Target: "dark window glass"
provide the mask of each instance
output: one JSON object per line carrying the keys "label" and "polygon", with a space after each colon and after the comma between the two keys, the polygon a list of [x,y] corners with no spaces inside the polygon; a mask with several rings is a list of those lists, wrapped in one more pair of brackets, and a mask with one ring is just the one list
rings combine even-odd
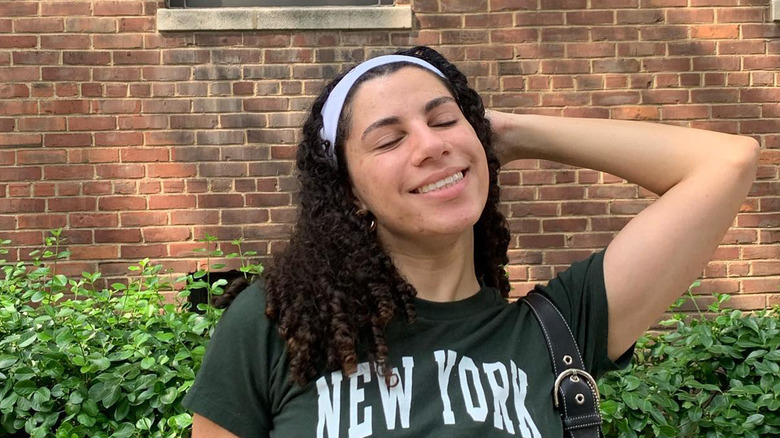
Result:
{"label": "dark window glass", "polygon": [[393,5],[393,0],[167,0],[168,7],[173,8],[189,7],[192,8],[217,7],[249,7],[254,6],[258,7],[263,6],[267,7],[270,6],[364,6]]}

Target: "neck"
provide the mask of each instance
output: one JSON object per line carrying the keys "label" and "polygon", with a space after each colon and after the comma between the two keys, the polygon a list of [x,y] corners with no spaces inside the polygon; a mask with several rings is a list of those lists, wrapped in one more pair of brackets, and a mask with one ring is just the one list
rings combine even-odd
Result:
{"label": "neck", "polygon": [[461,300],[470,297],[479,291],[480,287],[476,277],[473,253],[474,248],[473,231],[470,227],[466,232],[454,237],[450,236],[437,239],[425,239],[424,245],[419,238],[411,239],[399,238],[380,231],[379,237],[401,275],[416,288],[418,298],[430,301],[444,302]]}

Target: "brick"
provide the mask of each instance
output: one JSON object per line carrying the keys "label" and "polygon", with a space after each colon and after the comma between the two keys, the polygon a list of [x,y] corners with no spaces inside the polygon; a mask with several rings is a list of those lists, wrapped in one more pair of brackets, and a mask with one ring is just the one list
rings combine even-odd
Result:
{"label": "brick", "polygon": [[589,37],[587,28],[573,27],[552,27],[550,28],[543,28],[541,34],[541,40],[545,42],[549,41],[552,42],[565,42],[584,41],[588,41]]}
{"label": "brick", "polygon": [[62,18],[22,18],[14,20],[14,33],[49,33],[62,32],[64,29],[64,22]]}
{"label": "brick", "polygon": [[96,34],[91,37],[93,37],[93,47],[96,49],[138,49],[143,48],[143,34]]}
{"label": "brick", "polygon": [[187,131],[157,131],[153,132],[144,132],[145,142],[146,146],[165,145],[190,145],[194,144],[195,136],[193,132]]}
{"label": "brick", "polygon": [[86,51],[63,51],[63,64],[70,65],[108,65],[111,61],[110,56],[110,52]]}
{"label": "brick", "polygon": [[141,101],[138,100],[116,99],[110,100],[98,100],[92,101],[92,112],[98,114],[132,114],[141,112]]}
{"label": "brick", "polygon": [[113,61],[115,65],[143,65],[160,64],[160,50],[117,50],[112,52],[113,56]]}
{"label": "brick", "polygon": [[71,254],[70,259],[75,260],[108,260],[117,258],[119,253],[116,245],[80,245],[78,246],[73,246],[69,247]]}
{"label": "brick", "polygon": [[143,3],[136,1],[110,1],[102,0],[94,4],[93,15],[98,16],[116,16],[139,15],[143,14]]}
{"label": "brick", "polygon": [[121,212],[120,215],[122,227],[141,227],[152,226],[167,225],[167,212],[156,212],[144,211],[142,212]]}
{"label": "brick", "polygon": [[262,97],[260,98],[251,98],[243,99],[243,106],[245,111],[259,112],[280,111],[286,111],[289,106],[289,99],[282,97]]}
{"label": "brick", "polygon": [[714,9],[688,8],[682,8],[680,9],[668,9],[666,12],[666,23],[675,24],[711,23],[714,22]]}
{"label": "brick", "polygon": [[[166,65],[185,64],[204,64],[210,62],[210,51],[196,49],[188,49],[162,50],[162,63]],[[259,62],[259,54],[258,56],[258,60],[253,62]],[[221,53],[222,51],[214,53]]]}
{"label": "brick", "polygon": [[291,204],[291,199],[289,194],[285,193],[262,193],[258,194],[246,194],[246,207],[265,207],[288,206]]}
{"label": "brick", "polygon": [[95,243],[134,243],[141,242],[141,231],[138,229],[123,229],[119,230],[94,230],[95,238]]}
{"label": "brick", "polygon": [[29,97],[30,93],[29,90],[28,85],[22,84],[0,84],[0,99],[9,99],[21,97]]}
{"label": "brick", "polygon": [[708,118],[709,114],[709,107],[705,105],[681,105],[677,106],[662,107],[662,114],[664,119],[676,120],[697,119]]}
{"label": "brick", "polygon": [[46,166],[44,169],[44,179],[51,180],[66,180],[71,179],[75,180],[86,179],[92,179],[93,175],[93,165],[81,165],[69,164],[71,165],[57,166]]}
{"label": "brick", "polygon": [[120,155],[123,162],[144,162],[169,161],[169,150],[166,148],[142,148],[137,148],[121,149]]}
{"label": "brick", "polygon": [[4,17],[36,16],[38,12],[38,4],[34,2],[9,2],[5,3],[0,3],[0,16]]}
{"label": "brick", "polygon": [[70,212],[79,211],[94,211],[96,206],[96,199],[91,197],[71,197],[69,198],[53,198],[47,199],[48,211],[55,211]]}
{"label": "brick", "polygon": [[143,78],[147,80],[160,81],[178,81],[189,80],[191,72],[189,67],[159,66],[161,67],[143,67]]}
{"label": "brick", "polygon": [[47,81],[86,81],[90,79],[90,73],[88,68],[84,67],[42,67],[41,72],[42,80]]}
{"label": "brick", "polygon": [[110,228],[118,226],[118,215],[114,213],[109,214],[107,213],[72,213],[68,215],[68,220],[70,227],[81,228]]}
{"label": "brick", "polygon": [[90,39],[89,35],[64,34],[60,35],[40,35],[40,47],[43,49],[86,49],[90,48]]}
{"label": "brick", "polygon": [[141,77],[141,69],[137,67],[108,67],[104,68],[93,68],[93,80],[103,82],[122,81],[120,82],[131,81],[138,81]]}
{"label": "brick", "polygon": [[0,198],[0,213],[9,213],[16,214],[20,213],[43,212],[46,208],[46,201],[43,199],[4,199]]}
{"label": "brick", "polygon": [[218,210],[198,210],[196,211],[171,211],[171,225],[178,225],[215,224],[219,223],[219,217],[220,215]]}
{"label": "brick", "polygon": [[740,121],[740,133],[745,134],[750,134],[773,133],[780,132],[780,119],[766,119],[764,120],[748,120]]}
{"label": "brick", "polygon": [[258,130],[249,130],[247,133],[247,140],[249,143],[272,144],[295,144],[295,139],[296,131],[292,129],[262,129]]}
{"label": "brick", "polygon": [[18,119],[18,127],[19,131],[65,131],[65,117],[25,117]]}
{"label": "brick", "polygon": [[59,1],[55,2],[41,2],[41,15],[46,16],[65,16],[86,15],[90,15],[91,11],[91,2],[85,1]]}
{"label": "brick", "polygon": [[21,51],[12,53],[12,58],[15,65],[51,65],[59,63],[59,52],[55,51]]}
{"label": "brick", "polygon": [[96,174],[98,178],[115,179],[124,179],[143,178],[145,173],[145,169],[143,165],[137,164],[101,164],[95,166]]}
{"label": "brick", "polygon": [[735,24],[733,25],[705,25],[695,26],[691,28],[691,38],[698,39],[735,39],[739,38],[739,26]]}
{"label": "brick", "polygon": [[139,146],[143,144],[143,134],[140,132],[129,132],[113,131],[111,132],[97,132],[94,134],[96,146]]}
{"label": "brick", "polygon": [[780,55],[774,55],[770,56],[765,55],[761,56],[743,56],[743,66],[745,70],[767,69],[771,70],[776,68],[776,67],[780,61]]}
{"label": "brick", "polygon": [[196,139],[197,144],[212,145],[239,144],[244,144],[245,142],[244,131],[213,130],[215,131],[208,131],[198,132]]}
{"label": "brick", "polygon": [[117,29],[117,20],[112,18],[107,18],[85,17],[87,18],[72,17],[73,14],[63,14],[68,16],[65,20],[65,31],[70,32],[99,33],[114,33]]}
{"label": "brick", "polygon": [[190,229],[187,227],[164,227],[162,228],[144,228],[142,231],[144,242],[179,242],[189,240],[191,236]]}
{"label": "brick", "polygon": [[242,209],[238,210],[222,210],[222,223],[227,225],[232,224],[255,224],[263,222],[268,222],[268,210],[262,209]]}
{"label": "brick", "polygon": [[68,129],[71,131],[87,131],[110,130],[116,129],[116,116],[88,116],[86,117],[68,117]]}
{"label": "brick", "polygon": [[0,48],[34,48],[38,43],[36,36],[24,35],[0,35]]}
{"label": "brick", "polygon": [[6,168],[0,168],[0,181],[24,181],[41,180],[41,167],[12,167]]}
{"label": "brick", "polygon": [[63,163],[67,162],[67,156],[65,150],[48,150],[44,151],[24,150],[17,151],[18,164],[22,165],[31,164],[48,164]]}
{"label": "brick", "polygon": [[41,102],[41,113],[46,114],[84,114],[89,113],[89,101],[85,100],[45,100]]}
{"label": "brick", "polygon": [[611,114],[612,117],[625,120],[659,120],[659,109],[654,107],[629,106],[625,107],[613,108]]}
{"label": "brick", "polygon": [[118,22],[119,26],[118,30],[120,33],[129,32],[149,32],[155,30],[155,22],[153,17],[130,17],[128,18],[120,18]]}
{"label": "brick", "polygon": [[733,89],[717,88],[719,89],[707,89],[691,90],[691,101],[695,103],[733,103],[739,101],[739,90]]}
{"label": "brick", "polygon": [[672,104],[689,103],[690,101],[688,94],[688,90],[661,90],[656,89],[652,90],[642,91],[641,95],[643,104]]}
{"label": "brick", "polygon": [[111,182],[107,181],[89,181],[83,183],[82,187],[82,191],[84,195],[102,195],[111,193]]}
{"label": "brick", "polygon": [[237,33],[218,32],[220,33],[201,33],[195,34],[195,45],[200,47],[211,46],[240,46],[242,43],[242,35]]}
{"label": "brick", "polygon": [[166,245],[161,244],[153,245],[145,244],[143,245],[121,245],[120,250],[121,258],[126,259],[155,258],[166,257],[168,254]]}
{"label": "brick", "polygon": [[752,7],[754,8],[748,8],[729,7],[717,9],[718,22],[723,23],[746,23],[751,22],[760,23],[765,20],[764,13],[766,12],[760,8]]}
{"label": "brick", "polygon": [[103,211],[134,210],[146,210],[146,200],[144,197],[136,196],[106,196],[99,199],[98,210]]}
{"label": "brick", "polygon": [[244,199],[243,195],[237,194],[202,194],[197,197],[198,208],[233,208],[244,207]]}
{"label": "brick", "polygon": [[45,134],[43,144],[46,147],[71,147],[92,146],[92,136],[89,134],[76,134],[69,133],[65,134]]}
{"label": "brick", "polygon": [[780,102],[780,89],[776,88],[748,88],[740,90],[740,102]]}
{"label": "brick", "polygon": [[688,26],[670,26],[652,25],[650,26],[640,26],[639,29],[641,40],[650,41],[657,41],[686,40],[689,38],[688,33]]}
{"label": "brick", "polygon": [[192,195],[156,195],[154,196],[149,196],[148,199],[149,209],[164,210],[179,209],[196,208],[196,196]]}
{"label": "brick", "polygon": [[[760,293],[777,292],[777,286],[780,282],[780,278],[754,279],[747,278],[742,280],[742,289],[743,293]],[[747,308],[760,309],[766,307],[761,297],[751,297],[755,301],[742,308]]]}
{"label": "brick", "polygon": [[593,60],[593,73],[623,73],[638,72],[640,69],[640,64],[638,60],[632,59],[617,59],[613,60]]}
{"label": "brick", "polygon": [[163,164],[149,164],[147,167],[147,177],[152,178],[185,178],[197,176],[197,166],[194,164],[172,163],[167,163]]}
{"label": "brick", "polygon": [[[219,123],[220,118],[218,115],[206,114],[187,114],[185,115],[172,115],[170,118],[170,127],[173,129],[191,129],[195,128],[208,129],[215,128]],[[223,115],[223,127],[229,128],[240,127],[247,127],[245,126],[226,126]],[[229,115],[235,117],[240,115]],[[263,121],[265,116],[257,115],[263,117]]]}
{"label": "brick", "polygon": [[[192,104],[192,111],[198,113],[206,113],[215,112],[219,113],[232,112],[240,112],[242,107],[242,99],[244,102],[248,99],[234,98],[210,98],[208,99],[193,99]],[[244,106],[246,109],[246,102]],[[284,108],[286,110],[286,104]],[[284,99],[278,99],[281,100],[286,100]]]}
{"label": "brick", "polygon": [[761,108],[759,105],[743,104],[729,105],[716,105],[712,106],[712,118],[760,118]]}

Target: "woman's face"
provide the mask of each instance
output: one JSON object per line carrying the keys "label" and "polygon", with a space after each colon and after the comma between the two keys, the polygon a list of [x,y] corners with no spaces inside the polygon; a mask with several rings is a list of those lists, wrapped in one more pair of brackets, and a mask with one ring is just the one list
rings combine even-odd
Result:
{"label": "woman's face", "polygon": [[478,137],[448,90],[432,72],[414,67],[405,67],[395,72],[363,82],[351,102],[352,124],[344,146],[348,169],[359,206],[368,210],[377,218],[377,231],[384,242],[394,238],[403,240],[461,234],[470,231],[481,215],[487,200],[489,177],[486,156]]}

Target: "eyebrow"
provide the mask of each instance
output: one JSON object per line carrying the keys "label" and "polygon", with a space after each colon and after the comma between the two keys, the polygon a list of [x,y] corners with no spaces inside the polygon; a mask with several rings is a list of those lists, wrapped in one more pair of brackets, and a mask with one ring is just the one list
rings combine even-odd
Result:
{"label": "eyebrow", "polygon": [[[367,127],[360,139],[364,138],[373,130],[386,126],[396,124],[400,122],[399,118],[395,116],[389,116],[376,121]],[[435,98],[426,103],[424,108],[424,112],[427,113],[431,111],[437,107],[449,102],[455,102],[454,98],[450,96],[440,96],[442,97]]]}

